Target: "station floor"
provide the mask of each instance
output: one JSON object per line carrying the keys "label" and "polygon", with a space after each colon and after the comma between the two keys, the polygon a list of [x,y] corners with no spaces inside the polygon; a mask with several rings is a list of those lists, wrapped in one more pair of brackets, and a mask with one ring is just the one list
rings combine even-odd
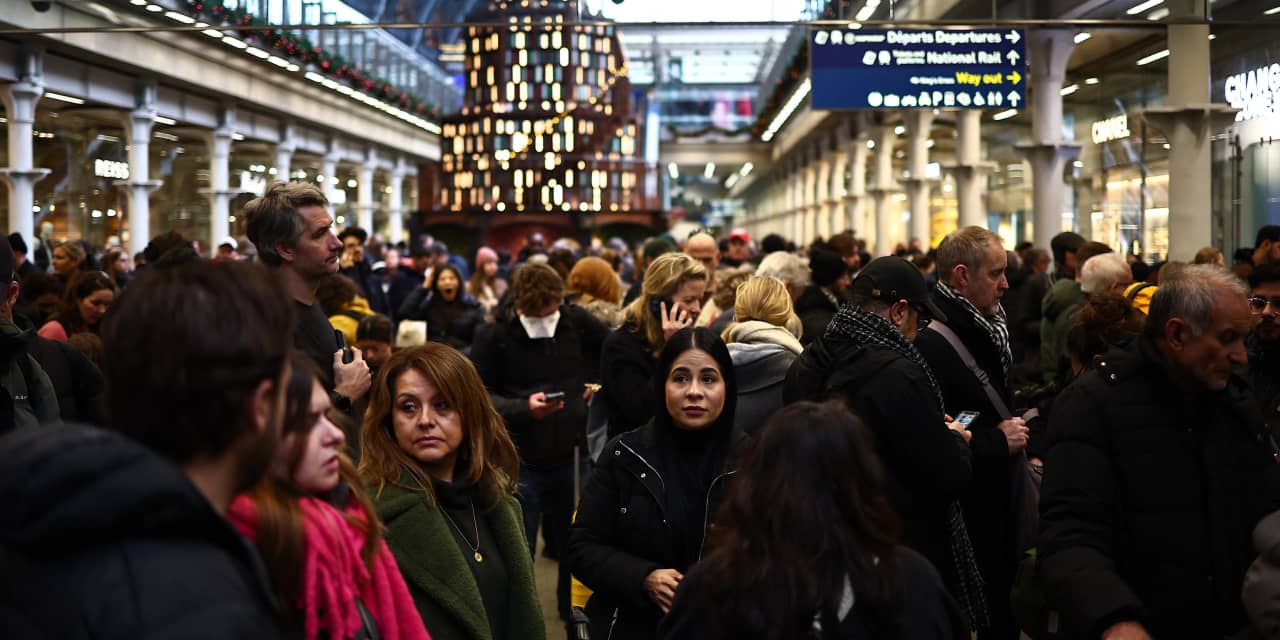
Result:
{"label": "station floor", "polygon": [[543,614],[547,640],[564,640],[566,636],[565,629],[556,614],[556,602],[555,591],[558,572],[558,563],[543,556],[541,551],[546,544],[539,533],[538,551],[535,555],[534,565],[536,588]]}

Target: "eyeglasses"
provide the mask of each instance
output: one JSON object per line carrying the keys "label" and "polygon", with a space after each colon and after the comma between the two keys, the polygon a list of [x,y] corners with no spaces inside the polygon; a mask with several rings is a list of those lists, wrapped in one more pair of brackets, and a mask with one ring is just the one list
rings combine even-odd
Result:
{"label": "eyeglasses", "polygon": [[1248,305],[1253,313],[1261,313],[1266,310],[1269,305],[1274,313],[1280,313],[1280,296],[1267,297],[1255,296],[1247,299]]}

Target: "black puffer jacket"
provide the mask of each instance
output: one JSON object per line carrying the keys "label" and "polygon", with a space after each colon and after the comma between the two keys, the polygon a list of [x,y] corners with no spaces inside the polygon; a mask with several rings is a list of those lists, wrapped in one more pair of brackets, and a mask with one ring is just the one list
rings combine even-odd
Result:
{"label": "black puffer jacket", "polygon": [[[567,559],[573,576],[594,591],[585,610],[591,621],[591,638],[652,640],[662,616],[660,609],[651,601],[644,586],[645,579],[654,569],[673,568],[684,574],[696,558],[681,558],[679,536],[669,523],[667,483],[659,470],[667,467],[657,433],[658,427],[652,422],[613,439],[605,447],[582,496],[571,532]],[[713,480],[705,496],[685,496],[704,505],[703,529],[711,523],[725,495],[727,481],[733,474],[726,454],[723,473]],[[732,451],[740,440],[736,439],[727,451]]]}
{"label": "black puffer jacket", "polygon": [[844,337],[827,335],[810,344],[789,370],[784,391],[785,403],[841,397],[859,415],[875,435],[876,449],[886,471],[886,492],[895,511],[903,520],[903,543],[926,556],[953,589],[959,586],[950,546],[948,506],[965,492],[970,478],[970,452],[964,441],[945,426],[944,417],[926,372],[903,355],[886,347],[859,345]]}
{"label": "black puffer jacket", "polygon": [[85,355],[66,343],[49,340],[34,334],[34,327],[24,318],[14,317],[19,327],[33,334],[28,347],[28,352],[40,365],[47,375],[55,392],[60,415],[63,421],[100,425],[106,422],[105,383],[102,373]]}
{"label": "black puffer jacket", "polygon": [[1096,637],[1108,626],[1122,620],[1140,620],[1155,638],[1221,638],[1235,633],[1247,625],[1240,599],[1243,577],[1254,556],[1250,533],[1263,516],[1280,506],[1280,473],[1263,433],[1261,418],[1243,379],[1233,377],[1224,392],[1188,392],[1170,382],[1162,356],[1148,339],[1108,352],[1097,369],[1084,375],[1059,395],[1049,426],[1050,445],[1041,494],[1040,567],[1047,597],[1072,637]]}
{"label": "black puffer jacket", "polygon": [[7,507],[0,518],[0,626],[5,637],[29,639],[242,638],[280,638],[277,607],[257,554],[175,466],[119,433],[69,425],[55,429],[27,430],[0,440],[0,498]]}
{"label": "black puffer jacket", "polygon": [[823,290],[817,284],[810,284],[804,291],[794,306],[795,312],[802,322],[803,330],[800,340],[803,344],[807,345],[822,336],[831,320],[839,309],[839,305],[831,300]]}
{"label": "black puffer jacket", "polygon": [[643,425],[652,418],[654,409],[648,391],[652,385],[657,362],[655,353],[650,347],[643,334],[630,330],[626,324],[614,331],[604,341],[599,369],[603,386],[603,398],[606,404],[608,419],[608,435],[612,437]]}
{"label": "black puffer jacket", "polygon": [[32,331],[26,330],[5,318],[0,318],[0,436],[18,427],[29,427],[58,421],[60,417],[57,394],[48,376],[30,352],[31,343],[40,338]]}
{"label": "black puffer jacket", "polygon": [[[481,328],[472,349],[471,357],[487,387],[495,407],[503,418],[519,450],[522,464],[535,468],[547,469],[572,464],[574,445],[585,442],[587,406],[583,399],[584,383],[597,381],[586,377],[596,369],[602,344],[609,332],[607,328],[583,309],[575,305],[562,305],[554,337],[549,339],[531,339],[518,317]],[[565,392],[565,409],[535,421],[528,407],[528,397],[536,392]]]}
{"label": "black puffer jacket", "polygon": [[[429,341],[444,343],[465,353],[470,349],[477,330],[484,322],[485,313],[482,305],[470,294],[459,293],[460,298],[451,303],[445,302],[432,290],[420,288],[411,292],[398,309],[397,315],[399,320],[427,321],[427,336]],[[438,322],[434,322],[432,318],[442,315],[439,309],[434,309],[434,305],[455,305],[451,320],[443,326]]]}

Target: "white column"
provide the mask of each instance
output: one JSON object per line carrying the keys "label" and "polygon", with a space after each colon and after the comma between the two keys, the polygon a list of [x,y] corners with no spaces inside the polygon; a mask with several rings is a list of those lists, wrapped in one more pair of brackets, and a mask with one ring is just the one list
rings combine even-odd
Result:
{"label": "white column", "polygon": [[19,232],[28,243],[32,243],[34,238],[34,185],[50,173],[48,168],[34,168],[34,120],[37,103],[44,91],[42,51],[25,50],[20,53],[20,79],[0,92],[0,96],[3,100],[8,120],[8,167],[0,170],[0,178],[8,187],[9,233]]}
{"label": "white column", "polygon": [[1066,66],[1074,46],[1074,30],[1038,29],[1028,34],[1029,82],[1033,83],[1030,108],[1033,116],[1032,142],[1016,145],[1032,165],[1034,222],[1033,241],[1037,247],[1048,248],[1052,237],[1061,231],[1065,192],[1063,172],[1066,163],[1077,156],[1081,147],[1078,143],[1065,142],[1062,130],[1062,98],[1060,92],[1065,75]]}
{"label": "white column", "polygon": [[341,155],[334,142],[330,140],[329,149],[322,159],[322,172],[323,180],[320,186],[322,191],[331,204],[331,213],[336,217],[332,204],[337,187],[337,165]]}
{"label": "white column", "polygon": [[210,235],[208,247],[214,248],[221,239],[230,235],[229,216],[229,201],[237,192],[230,190],[229,179],[229,159],[234,133],[235,115],[233,110],[225,107],[221,114],[219,127],[209,134],[210,164],[210,188],[205,191],[211,201],[210,220]]}
{"label": "white column", "polygon": [[882,125],[872,130],[871,136],[875,142],[875,154],[874,187],[868,190],[874,199],[876,227],[874,239],[874,257],[888,255],[893,251],[894,227],[900,227],[899,221],[890,213],[890,197],[899,190],[893,174],[893,148],[896,137],[892,125]]}
{"label": "white column", "polygon": [[275,155],[276,180],[287,182],[291,181],[292,158],[297,146],[294,127],[291,123],[287,123],[281,127],[279,142],[276,146]]}
{"label": "white column", "polygon": [[366,153],[364,160],[359,169],[359,180],[357,194],[357,217],[359,226],[372,236],[374,232],[374,225],[373,214],[377,207],[373,199],[373,185],[377,159],[376,151],[370,147]]}
{"label": "white column", "polygon": [[389,178],[390,194],[388,210],[389,216],[389,222],[388,239],[391,244],[399,243],[404,238],[404,221],[403,184],[406,173],[405,160],[400,156],[396,161]]}
{"label": "white column", "polygon": [[830,155],[828,177],[829,181],[826,218],[828,225],[828,232],[825,236],[828,240],[832,236],[843,231],[849,226],[844,211],[844,200],[847,193],[845,177],[846,173],[847,159],[844,153],[844,144],[840,144]]}
{"label": "white column", "polygon": [[845,198],[848,209],[848,223],[858,237],[869,237],[873,232],[866,222],[867,198],[866,166],[869,152],[867,145],[867,137],[865,131],[859,131],[849,142],[847,154],[850,167],[850,177],[848,189]]}
{"label": "white column", "polygon": [[828,154],[825,152],[816,159],[815,174],[814,205],[811,209],[815,212],[814,219],[814,230],[806,244],[811,242],[818,237],[829,240],[830,234],[830,227],[828,213],[828,203],[830,196],[831,182],[830,178],[831,170]]}
{"label": "white column", "polygon": [[[1181,24],[1171,22],[1168,26],[1168,42],[1170,54],[1168,61],[1169,96],[1165,106],[1146,110],[1143,115],[1149,124],[1165,133],[1170,145],[1169,214],[1169,260],[1189,260],[1200,247],[1213,244],[1211,209],[1211,152],[1210,137],[1233,122],[1236,110],[1226,105],[1210,103],[1209,82],[1209,26],[1203,23]],[[1194,2],[1172,2],[1170,18],[1204,20],[1204,7]]]}
{"label": "white column", "polygon": [[910,232],[908,241],[919,240],[926,251],[931,245],[930,179],[925,175],[929,157],[928,146],[934,115],[932,110],[916,110],[903,113],[906,131],[908,146],[907,152],[908,178],[901,181],[907,191],[910,216]]}
{"label": "white column", "polygon": [[162,185],[162,180],[150,180],[149,171],[150,160],[149,146],[157,111],[155,106],[156,86],[150,82],[138,85],[136,107],[125,119],[125,129],[129,144],[129,179],[120,183],[125,187],[128,201],[127,221],[128,225],[128,246],[130,254],[136,254],[144,250],[151,237],[149,203],[150,194]]}
{"label": "white column", "polygon": [[986,177],[994,163],[981,161],[981,110],[962,110],[956,112],[957,143],[956,150],[956,163],[948,168],[955,178],[958,207],[958,227],[978,226],[986,228],[988,225],[987,214],[983,199]]}

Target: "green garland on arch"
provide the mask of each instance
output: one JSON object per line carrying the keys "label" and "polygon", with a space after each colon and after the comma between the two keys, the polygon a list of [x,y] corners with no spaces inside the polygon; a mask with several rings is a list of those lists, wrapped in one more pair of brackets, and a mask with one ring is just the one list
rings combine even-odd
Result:
{"label": "green garland on arch", "polygon": [[734,137],[753,132],[755,124],[750,124],[735,128],[726,128],[710,125],[693,129],[682,129],[678,125],[668,124],[665,127],[668,132],[677,138],[695,138],[705,136],[713,133],[728,137]]}
{"label": "green garland on arch", "polygon": [[228,8],[224,0],[187,0],[187,6],[197,16],[212,24],[237,26],[240,34],[246,39],[255,40],[261,48],[272,51],[281,57],[303,65],[312,65],[318,72],[344,82],[353,88],[363,91],[406,112],[425,117],[439,118],[442,114],[437,106],[407,93],[390,82],[366,73],[355,64],[314,44],[307,37],[274,27],[261,18],[252,14],[242,7]]}

